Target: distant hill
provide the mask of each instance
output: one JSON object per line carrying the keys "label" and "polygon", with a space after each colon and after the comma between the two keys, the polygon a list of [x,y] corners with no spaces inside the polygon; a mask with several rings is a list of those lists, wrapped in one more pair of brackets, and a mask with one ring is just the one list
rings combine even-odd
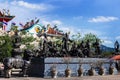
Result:
{"label": "distant hill", "polygon": [[101,45],[101,50],[104,52],[110,51],[114,51],[114,48],[108,47],[104,45]]}

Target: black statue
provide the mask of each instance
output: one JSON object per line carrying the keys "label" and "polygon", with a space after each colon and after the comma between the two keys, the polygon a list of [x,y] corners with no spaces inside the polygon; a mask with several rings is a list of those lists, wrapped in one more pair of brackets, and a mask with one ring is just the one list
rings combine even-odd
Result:
{"label": "black statue", "polygon": [[84,57],[89,57],[89,50],[90,48],[89,41],[87,41],[86,45],[84,41],[82,41],[78,47],[82,53],[81,56]]}
{"label": "black statue", "polygon": [[85,47],[90,51],[90,42],[91,41],[87,40]]}
{"label": "black statue", "polygon": [[120,71],[120,61],[118,60],[116,60],[115,65],[116,68],[119,73]]}
{"label": "black statue", "polygon": [[74,57],[78,57],[78,53],[77,44],[74,42],[70,51],[70,55]]}
{"label": "black statue", "polygon": [[68,51],[68,39],[69,41],[68,34],[66,32],[63,37],[63,41],[62,39],[63,44],[63,48],[67,51]]}
{"label": "black statue", "polygon": [[87,57],[90,57],[90,41],[88,39],[85,45],[85,49],[86,51],[85,50]]}
{"label": "black statue", "polygon": [[97,38],[96,41],[93,45],[95,48],[95,53],[98,55],[100,55],[101,52],[100,47],[99,40]]}
{"label": "black statue", "polygon": [[45,35],[44,33],[43,45],[43,49],[44,53],[47,53],[48,48],[46,47],[48,47],[47,42],[48,42],[47,37],[46,33]]}
{"label": "black statue", "polygon": [[22,68],[23,76],[28,76],[27,73],[27,71],[30,65],[31,60],[34,56],[32,50],[30,50],[26,49],[25,51],[24,49],[23,59],[24,63]]}
{"label": "black statue", "polygon": [[63,44],[63,48],[62,46],[63,52],[65,50],[66,55],[68,55],[69,48],[68,47],[68,41],[72,42],[69,38],[68,33],[65,33],[62,40]]}
{"label": "black statue", "polygon": [[82,50],[85,48],[84,42],[82,41],[79,46],[78,49],[79,47],[81,51]]}
{"label": "black statue", "polygon": [[119,51],[119,42],[117,40],[114,45],[115,52],[118,53]]}
{"label": "black statue", "polygon": [[21,56],[22,52],[23,51],[19,48],[21,44],[21,37],[19,36],[17,31],[16,31],[14,36],[13,37],[12,44],[13,42],[13,47],[14,49],[12,51],[12,57],[14,57],[23,58]]}

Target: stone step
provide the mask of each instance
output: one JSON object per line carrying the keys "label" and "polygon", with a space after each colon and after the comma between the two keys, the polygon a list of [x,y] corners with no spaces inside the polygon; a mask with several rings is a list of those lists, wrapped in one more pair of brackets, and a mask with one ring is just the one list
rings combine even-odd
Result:
{"label": "stone step", "polygon": [[14,68],[10,71],[13,72],[19,72],[23,70],[21,69],[14,69]]}
{"label": "stone step", "polygon": [[11,72],[11,74],[20,74],[20,72]]}

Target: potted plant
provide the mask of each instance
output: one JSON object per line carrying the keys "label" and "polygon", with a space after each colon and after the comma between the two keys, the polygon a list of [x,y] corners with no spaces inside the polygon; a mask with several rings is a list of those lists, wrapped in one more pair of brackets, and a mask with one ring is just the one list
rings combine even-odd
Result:
{"label": "potted plant", "polygon": [[109,74],[112,75],[114,72],[114,67],[112,66],[112,62],[110,62],[109,70]]}
{"label": "potted plant", "polygon": [[67,67],[65,71],[65,77],[71,77],[71,69]]}
{"label": "potted plant", "polygon": [[67,66],[65,70],[65,77],[71,77],[71,68],[70,70],[69,65],[71,58],[69,57],[65,57],[64,59],[64,63],[66,63],[66,67]]}
{"label": "potted plant", "polygon": [[83,65],[79,64],[78,72],[78,76],[81,77],[83,73],[83,70],[81,66]]}
{"label": "potted plant", "polygon": [[104,75],[104,68],[102,67],[103,63],[102,61],[98,61],[97,64],[98,62],[98,74],[100,75]]}
{"label": "potted plant", "polygon": [[51,77],[53,78],[57,78],[57,73],[56,66],[57,65],[53,64],[50,69]]}
{"label": "potted plant", "polygon": [[96,73],[93,72],[95,72],[93,68],[93,67],[92,63],[90,66],[92,67],[88,70],[88,75],[91,76],[92,76]]}

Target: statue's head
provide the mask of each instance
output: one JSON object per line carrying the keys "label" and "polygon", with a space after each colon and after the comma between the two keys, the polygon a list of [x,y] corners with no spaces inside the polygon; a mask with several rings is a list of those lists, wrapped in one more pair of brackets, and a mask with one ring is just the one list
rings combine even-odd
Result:
{"label": "statue's head", "polygon": [[68,37],[68,33],[65,33],[65,36]]}
{"label": "statue's head", "polygon": [[34,22],[34,20],[31,20],[31,22]]}
{"label": "statue's head", "polygon": [[117,39],[115,43],[118,43]]}
{"label": "statue's head", "polygon": [[18,35],[18,30],[17,30],[13,32],[16,34],[14,35]]}

